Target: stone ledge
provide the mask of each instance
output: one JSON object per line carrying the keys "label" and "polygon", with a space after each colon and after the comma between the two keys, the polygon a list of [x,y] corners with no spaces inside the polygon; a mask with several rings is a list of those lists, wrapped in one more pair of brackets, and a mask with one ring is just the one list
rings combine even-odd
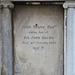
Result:
{"label": "stone ledge", "polygon": [[75,1],[73,0],[9,0],[12,1]]}

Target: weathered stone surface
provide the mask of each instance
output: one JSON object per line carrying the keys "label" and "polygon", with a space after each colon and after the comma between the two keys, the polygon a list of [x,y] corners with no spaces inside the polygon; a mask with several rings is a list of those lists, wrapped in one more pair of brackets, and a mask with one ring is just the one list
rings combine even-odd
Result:
{"label": "weathered stone surface", "polygon": [[11,8],[12,4],[9,2],[10,3],[6,2],[2,2],[1,4],[2,8],[2,61],[1,74],[4,75],[12,75],[12,28],[11,15]]}
{"label": "weathered stone surface", "polygon": [[15,66],[14,71],[14,75],[63,75],[63,10],[62,6],[57,6],[47,5],[45,6],[42,5],[38,6],[15,6],[14,10],[13,11],[13,16],[14,38],[14,48],[15,52],[14,53],[15,57],[14,55],[15,60],[14,65],[15,63],[14,68]]}
{"label": "weathered stone surface", "polygon": [[74,42],[75,38],[75,29],[74,31],[75,25],[75,8],[69,8],[67,12],[67,53],[66,57],[67,63],[66,61],[67,67],[66,73],[67,71],[66,75],[75,75],[75,71],[74,73],[75,67],[75,63],[74,58],[75,60],[75,53],[74,55],[75,51],[75,40]]}
{"label": "weathered stone surface", "polygon": [[66,11],[65,13],[66,15],[64,17],[66,22],[65,25],[67,27],[66,34],[67,32],[66,39],[66,48],[64,54],[65,52],[65,57],[64,55],[65,59],[64,58],[65,62],[64,64],[65,68],[65,75],[75,75],[75,60],[74,62],[75,58],[75,1],[71,1],[69,2],[65,2],[63,6]]}
{"label": "weathered stone surface", "polygon": [[2,47],[3,45],[2,52],[3,50],[2,56],[3,60],[2,58],[3,62],[2,60],[2,74],[5,75],[12,75],[12,39],[11,26],[11,14],[9,8],[5,9],[3,9],[3,19],[2,30],[3,38],[2,36],[3,40],[3,44]]}
{"label": "weathered stone surface", "polygon": [[1,54],[2,50],[2,33],[1,29],[2,21],[2,17],[1,6],[0,7],[0,75],[1,75],[1,64],[2,66],[1,62],[1,58],[2,52]]}

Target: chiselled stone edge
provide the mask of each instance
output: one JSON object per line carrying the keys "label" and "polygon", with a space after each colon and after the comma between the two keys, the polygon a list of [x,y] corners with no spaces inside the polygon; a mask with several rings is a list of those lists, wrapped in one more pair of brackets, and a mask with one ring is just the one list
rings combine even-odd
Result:
{"label": "chiselled stone edge", "polygon": [[68,8],[75,8],[75,1],[70,1],[72,2],[67,1],[69,2],[65,2],[63,5],[63,8],[67,9]]}
{"label": "chiselled stone edge", "polygon": [[14,7],[13,3],[4,1],[1,1],[0,4],[0,8],[12,8],[10,9],[14,8]]}

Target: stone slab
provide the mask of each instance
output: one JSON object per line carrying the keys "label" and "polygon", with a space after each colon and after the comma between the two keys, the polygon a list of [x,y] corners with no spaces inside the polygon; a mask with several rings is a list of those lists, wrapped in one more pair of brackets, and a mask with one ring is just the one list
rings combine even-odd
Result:
{"label": "stone slab", "polygon": [[29,5],[31,6],[15,6],[14,10],[13,11],[13,23],[14,33],[13,31],[14,35],[14,56],[15,60],[14,65],[14,75],[63,75],[63,50],[64,52],[63,47],[63,10],[62,6],[52,6],[54,5],[48,6],[50,5],[42,6],[44,5],[37,6],[33,6]]}

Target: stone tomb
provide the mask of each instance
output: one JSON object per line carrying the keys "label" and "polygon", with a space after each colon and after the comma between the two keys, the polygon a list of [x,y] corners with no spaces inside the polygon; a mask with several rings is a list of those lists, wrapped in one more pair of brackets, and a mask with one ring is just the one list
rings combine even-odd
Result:
{"label": "stone tomb", "polygon": [[29,5],[15,5],[15,8],[13,10],[13,27],[14,43],[14,61],[15,59],[14,64],[14,75],[63,75],[64,71],[63,70],[63,63],[64,65],[63,56],[64,51],[63,40],[64,35],[63,37],[64,28],[63,30],[64,25],[63,16],[64,18],[63,11],[63,7],[59,5],[55,6],[57,5],[39,5],[35,6]]}

